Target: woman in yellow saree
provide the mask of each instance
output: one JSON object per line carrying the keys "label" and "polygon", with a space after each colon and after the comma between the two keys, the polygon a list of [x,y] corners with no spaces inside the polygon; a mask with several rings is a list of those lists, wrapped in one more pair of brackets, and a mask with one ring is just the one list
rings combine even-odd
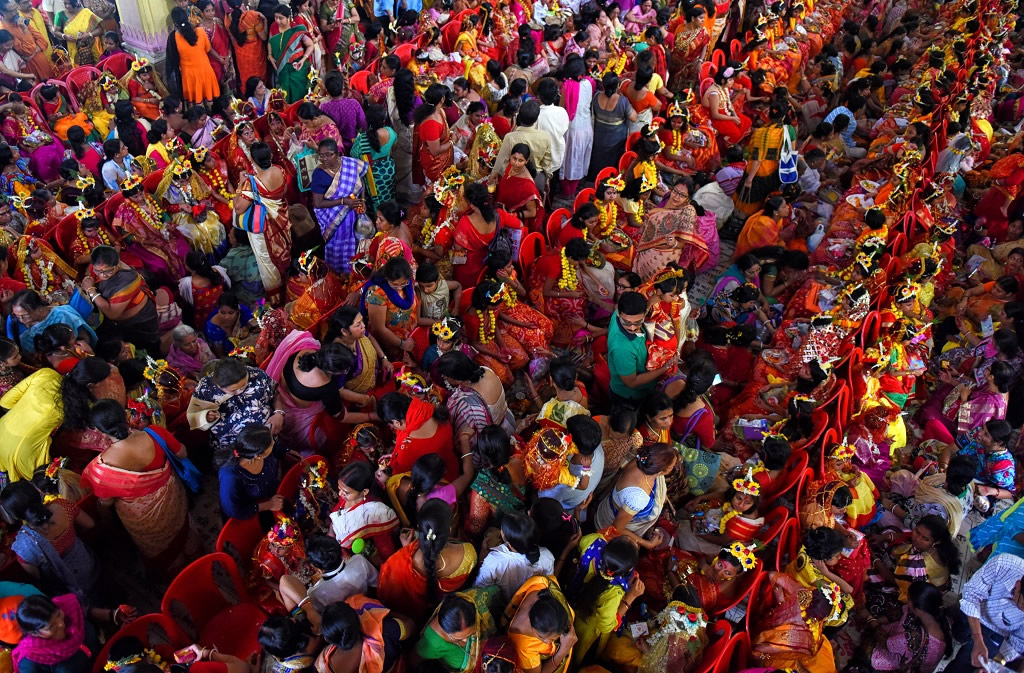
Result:
{"label": "woman in yellow saree", "polygon": [[66,41],[71,62],[74,66],[85,65],[93,65],[99,62],[102,51],[100,37],[103,31],[101,19],[89,9],[82,6],[81,0],[69,0],[65,4],[65,10],[57,14],[54,22],[55,36]]}
{"label": "woman in yellow saree", "polygon": [[845,622],[847,614],[839,586],[829,582],[815,589],[807,589],[797,581],[784,573],[769,572],[769,581],[774,599],[772,607],[755,624],[751,650],[765,667],[780,669],[787,669],[804,673],[836,673],[837,669],[831,645],[823,630],[825,626],[837,626]]}
{"label": "woman in yellow saree", "polygon": [[474,90],[483,91],[487,84],[486,64],[489,59],[487,55],[480,50],[476,27],[479,22],[479,17],[475,15],[467,15],[463,20],[461,31],[458,35],[454,44],[454,49],[462,58],[465,68],[464,76],[469,79]]}
{"label": "woman in yellow saree", "polygon": [[[575,615],[565,598],[557,582],[553,577],[538,575],[527,580],[514,595],[505,611],[509,624],[507,637],[515,649],[520,670],[524,673],[539,673],[546,662],[555,661],[554,673],[563,673],[567,670],[573,647],[577,639],[572,624]],[[532,614],[536,606],[538,613],[553,618],[549,620],[558,627],[552,632],[540,632]]]}

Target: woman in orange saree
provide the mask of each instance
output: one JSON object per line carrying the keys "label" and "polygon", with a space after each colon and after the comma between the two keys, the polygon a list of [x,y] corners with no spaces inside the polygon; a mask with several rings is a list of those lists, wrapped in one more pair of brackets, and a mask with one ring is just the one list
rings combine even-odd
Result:
{"label": "woman in orange saree", "polygon": [[823,633],[823,627],[837,622],[841,623],[843,603],[835,585],[827,585],[821,590],[807,589],[796,580],[783,573],[771,572],[769,578],[774,600],[773,605],[764,616],[755,621],[757,634],[752,636],[752,655],[767,667],[797,670],[806,673],[835,673],[837,669],[830,641]]}
{"label": "woman in orange saree", "polygon": [[246,8],[244,0],[227,0],[232,10],[225,18],[225,24],[231,34],[240,81],[243,85],[253,76],[265,81],[267,77],[267,20],[260,12]]}
{"label": "woman in orange saree", "polygon": [[672,263],[685,267],[701,268],[709,257],[709,247],[699,233],[697,213],[690,201],[690,190],[685,179],[674,186],[664,207],[656,208],[651,211],[641,228],[632,270],[639,274],[643,281],[648,281]]}
{"label": "woman in orange saree", "polygon": [[504,289],[501,293],[504,305],[499,315],[500,329],[514,338],[530,353],[546,351],[554,332],[554,325],[549,318],[519,298],[529,296],[525,286],[519,281],[510,256],[507,252],[502,251],[488,256],[488,272],[485,280],[504,284]]}
{"label": "woman in orange saree", "polygon": [[450,593],[463,587],[476,565],[477,555],[473,545],[448,539],[453,517],[451,505],[437,498],[426,501],[417,513],[418,519],[413,539],[385,561],[380,569],[378,596],[385,604],[403,606],[403,613],[421,625],[436,606],[442,593]]}
{"label": "woman in orange saree", "polygon": [[515,377],[514,372],[527,366],[531,358],[523,347],[503,326],[499,326],[501,315],[504,311],[504,302],[505,284],[483,279],[473,290],[471,308],[463,315],[464,333],[467,341],[477,352],[474,361],[481,365],[492,369],[506,387],[513,384]]}

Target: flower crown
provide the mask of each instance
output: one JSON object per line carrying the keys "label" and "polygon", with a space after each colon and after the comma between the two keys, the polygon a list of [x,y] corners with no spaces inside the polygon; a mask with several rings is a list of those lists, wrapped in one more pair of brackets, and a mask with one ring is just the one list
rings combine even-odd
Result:
{"label": "flower crown", "polygon": [[56,483],[59,475],[59,471],[65,467],[67,463],[67,457],[60,457],[53,459],[46,469],[44,473],[45,478],[50,481]]}
{"label": "flower crown", "polygon": [[956,234],[958,226],[958,221],[952,218],[942,219],[935,222],[933,226],[937,231],[950,236]]}
{"label": "flower crown", "polygon": [[697,633],[702,629],[706,628],[708,623],[703,609],[681,602],[669,613],[671,625],[679,631],[686,632],[690,641],[698,639]]}
{"label": "flower crown", "polygon": [[431,389],[424,377],[405,368],[404,367],[394,379],[402,386],[408,388],[413,392],[421,395]]}
{"label": "flower crown", "polygon": [[78,210],[74,212],[75,217],[78,222],[81,222],[86,219],[95,218],[96,214],[95,210],[87,208],[83,208]]}
{"label": "flower crown", "polygon": [[131,71],[138,73],[143,69],[150,66],[150,62],[145,57],[141,57],[134,60],[131,64]]}
{"label": "flower crown", "polygon": [[451,341],[455,339],[457,335],[457,331],[453,328],[449,322],[450,318],[446,317],[432,324],[431,333],[439,339],[446,341]]}
{"label": "flower crown", "polygon": [[102,89],[107,90],[111,89],[118,85],[118,83],[116,79],[108,73],[103,72],[97,82]]}
{"label": "flower crown", "polygon": [[839,461],[845,461],[853,458],[855,454],[855,448],[845,440],[843,442],[835,446],[830,453],[830,458]]}
{"label": "flower crown", "polygon": [[433,193],[436,200],[444,206],[450,207],[455,203],[459,188],[466,182],[466,176],[458,171],[458,169],[453,166],[447,169],[433,186]]}
{"label": "flower crown", "polygon": [[640,181],[640,185],[639,192],[653,191],[657,185],[657,180],[655,179],[653,180],[648,177],[648,172],[644,171],[641,176]]}
{"label": "flower crown", "polygon": [[748,571],[753,569],[756,565],[757,560],[754,554],[754,545],[748,546],[738,541],[723,549],[738,561],[743,571]]}
{"label": "flower crown", "polygon": [[172,168],[173,175],[177,178],[190,177],[192,172],[191,167],[183,163],[175,162]]}
{"label": "flower crown", "polygon": [[919,288],[914,282],[907,281],[907,282],[899,286],[895,289],[894,298],[895,303],[901,303],[915,299],[918,297]]}
{"label": "flower crown", "polygon": [[268,542],[284,546],[291,546],[300,538],[300,534],[294,521],[286,515],[278,514],[277,520],[267,535]]}
{"label": "flower crown", "polygon": [[207,148],[203,146],[200,146],[193,149],[191,153],[194,160],[198,163],[202,164],[205,160],[209,152]]}
{"label": "flower crown", "polygon": [[648,138],[655,138],[660,129],[660,123],[656,121],[651,121],[647,126],[647,131],[643,135]]}
{"label": "flower crown", "polygon": [[668,108],[667,112],[667,116],[671,118],[672,117],[680,116],[684,117],[688,116],[688,112],[686,108],[678,102],[673,102]]}
{"label": "flower crown", "polygon": [[745,477],[737,478],[732,481],[732,487],[735,491],[755,497],[759,497],[761,487],[759,483],[753,479],[753,471],[749,467]]}
{"label": "flower crown", "polygon": [[808,395],[801,394],[797,394],[793,396],[792,400],[797,403],[805,402],[804,403],[810,402],[813,403],[814,399]]}
{"label": "flower crown", "polygon": [[316,248],[312,248],[305,251],[300,254],[297,261],[299,267],[305,274],[309,275],[313,267],[317,261],[317,257],[313,254]]}
{"label": "flower crown", "polygon": [[857,254],[853,263],[862,267],[865,271],[869,271],[873,263],[873,259],[872,256],[862,251]]}
{"label": "flower crown", "polygon": [[286,92],[282,89],[274,88],[269,91],[269,102],[268,107],[273,109],[284,110],[286,106]]}
{"label": "flower crown", "polygon": [[126,177],[120,184],[122,191],[129,191],[141,186],[143,181],[139,176],[133,174]]}
{"label": "flower crown", "polygon": [[833,609],[827,621],[835,621],[841,617],[844,607],[843,594],[841,589],[838,584],[830,581],[819,588],[827,598]]}
{"label": "flower crown", "polygon": [[229,357],[244,359],[245,358],[251,358],[255,353],[255,347],[251,345],[246,346],[239,346],[233,349],[228,354]]}
{"label": "flower crown", "polygon": [[789,441],[788,437],[784,434],[780,432],[772,431],[768,431],[762,434],[762,442],[769,439],[774,439],[784,441]]}
{"label": "flower crown", "polygon": [[301,488],[314,488],[321,489],[326,487],[328,470],[326,462],[322,459],[318,459],[308,466],[301,480]]}
{"label": "flower crown", "polygon": [[506,286],[504,282],[499,282],[493,289],[485,293],[485,299],[489,301],[493,305],[500,303],[504,298]]}
{"label": "flower crown", "polygon": [[603,183],[603,185],[615,189],[620,192],[624,190],[626,186],[625,181],[620,174],[610,178],[607,178]]}
{"label": "flower crown", "polygon": [[94,178],[90,176],[79,176],[75,181],[74,185],[77,189],[84,190],[94,187],[96,183]]}
{"label": "flower crown", "polygon": [[147,365],[143,373],[143,377],[150,381],[156,386],[159,379],[163,373],[169,369],[169,363],[163,359],[157,359],[147,356]]}
{"label": "flower crown", "polygon": [[672,269],[670,268],[655,277],[652,284],[655,285],[673,278],[683,278],[686,276],[686,272],[681,269]]}

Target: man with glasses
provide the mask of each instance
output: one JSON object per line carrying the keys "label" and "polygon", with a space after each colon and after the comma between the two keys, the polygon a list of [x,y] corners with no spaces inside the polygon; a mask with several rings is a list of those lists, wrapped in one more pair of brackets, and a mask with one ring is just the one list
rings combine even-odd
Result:
{"label": "man with glasses", "polygon": [[663,367],[652,371],[646,371],[647,353],[646,339],[643,327],[648,303],[642,294],[632,291],[628,291],[621,294],[611,319],[608,335],[608,359],[610,374],[610,390],[613,403],[625,405],[635,409],[654,388],[658,379],[667,373],[676,362],[676,357]]}

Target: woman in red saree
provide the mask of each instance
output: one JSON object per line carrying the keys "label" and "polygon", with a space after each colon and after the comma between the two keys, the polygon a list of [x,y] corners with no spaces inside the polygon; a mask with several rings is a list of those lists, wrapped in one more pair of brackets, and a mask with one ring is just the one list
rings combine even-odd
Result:
{"label": "woman in red saree", "polygon": [[232,218],[232,206],[234,195],[236,191],[229,178],[227,163],[221,159],[217,153],[208,151],[206,147],[199,147],[192,150],[191,163],[196,172],[209,189],[214,209],[222,223],[226,226],[230,226]]}
{"label": "woman in red saree", "polygon": [[170,452],[181,458],[187,457],[184,447],[164,428],[154,425],[137,432],[129,431],[124,406],[113,400],[101,400],[93,406],[90,415],[92,425],[114,442],[103,453],[91,461],[82,473],[82,482],[90,487],[101,502],[113,502],[119,517],[147,564],[165,571],[180,568],[199,547],[191,525],[185,488],[174,472],[165,453]]}
{"label": "woman in red saree", "polygon": [[235,86],[234,77],[235,70],[232,60],[231,41],[226,27],[218,17],[213,0],[200,0],[197,4],[202,16],[199,26],[206,32],[212,49],[208,52],[210,63],[218,80],[226,90],[234,90],[240,88]]}
{"label": "woman in red saree", "polygon": [[529,146],[524,143],[517,143],[511,150],[508,165],[502,178],[498,183],[495,201],[504,209],[515,214],[530,231],[543,231],[546,223],[546,218],[542,195],[537,188],[534,178],[535,168],[529,163],[531,155]]}
{"label": "woman in red saree", "polygon": [[714,73],[713,82],[702,96],[702,105],[707,110],[712,125],[727,143],[732,144],[740,142],[749,132],[753,121],[735,109],[731,97],[731,86],[738,72],[738,64],[730,63]]}
{"label": "woman in red saree", "polygon": [[699,69],[704,60],[710,39],[710,35],[705,25],[706,10],[701,5],[696,5],[686,11],[686,22],[675,34],[671,52],[672,74],[672,81],[676,84],[689,84],[696,81]]}
{"label": "woman in red saree", "polygon": [[442,500],[434,498],[427,501],[419,510],[413,539],[400,550],[385,561],[380,569],[378,596],[386,604],[403,606],[403,613],[419,624],[423,623],[440,600],[441,594],[456,591],[466,583],[476,564],[477,554],[472,544],[448,540],[453,518],[452,507]]}
{"label": "woman in red saree", "polygon": [[414,170],[419,183],[423,183],[424,178],[428,187],[438,180],[444,171],[454,164],[454,149],[449,133],[449,128],[443,105],[449,89],[440,84],[432,84],[424,94],[424,102],[414,111],[414,122],[413,153],[415,161]]}
{"label": "woman in red saree", "polygon": [[228,178],[232,184],[238,187],[243,173],[253,174],[256,169],[251,157],[251,146],[260,140],[251,121],[247,119],[236,120],[235,129],[229,137],[224,154],[229,174]]}
{"label": "woman in red saree", "polygon": [[480,282],[472,293],[472,304],[463,317],[465,339],[477,353],[473,360],[478,364],[492,369],[505,386],[511,386],[515,378],[515,372],[527,366],[531,358],[520,342],[500,326],[500,316],[504,311],[504,284],[485,279]]}
{"label": "woman in red saree", "polygon": [[581,269],[590,255],[590,246],[582,239],[572,239],[562,248],[550,251],[537,260],[530,274],[529,293],[534,306],[543,307],[543,312],[554,322],[555,328],[551,343],[562,346],[570,344],[577,331],[586,327],[585,311],[587,303],[587,295],[582,286]]}
{"label": "woman in red saree", "polygon": [[241,84],[245,84],[253,76],[265,81],[267,77],[267,20],[260,12],[246,8],[246,3],[241,0],[226,0],[232,11],[224,17],[225,26],[230,31]]}
{"label": "woman in red saree", "polygon": [[395,434],[395,444],[391,456],[389,466],[392,474],[400,474],[411,471],[415,462],[422,456],[433,453],[439,455],[445,463],[444,479],[450,483],[459,476],[459,464],[452,449],[453,435],[451,422],[438,419],[438,411],[431,403],[399,393],[388,393],[381,398],[378,411],[381,420],[389,424]]}
{"label": "woman in red saree", "polygon": [[522,225],[518,218],[494,206],[487,189],[484,185],[473,183],[465,185],[464,193],[468,208],[458,221],[455,228],[452,260],[454,279],[460,283],[464,289],[475,287],[484,272],[490,244],[499,228],[504,229],[521,229]]}

